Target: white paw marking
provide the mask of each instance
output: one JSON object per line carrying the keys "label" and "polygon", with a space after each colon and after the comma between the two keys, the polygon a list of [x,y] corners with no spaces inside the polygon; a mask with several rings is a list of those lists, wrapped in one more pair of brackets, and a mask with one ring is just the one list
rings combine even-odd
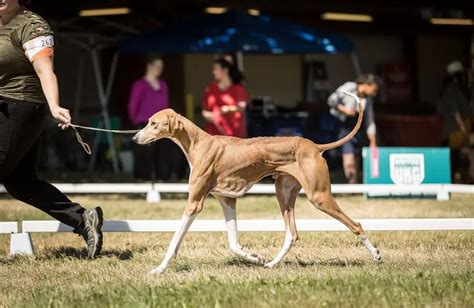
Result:
{"label": "white paw marking", "polygon": [[165,270],[165,268],[159,267],[156,268],[149,272],[149,274],[162,274]]}
{"label": "white paw marking", "polygon": [[277,263],[271,262],[269,262],[263,265],[267,268],[273,268],[275,267]]}

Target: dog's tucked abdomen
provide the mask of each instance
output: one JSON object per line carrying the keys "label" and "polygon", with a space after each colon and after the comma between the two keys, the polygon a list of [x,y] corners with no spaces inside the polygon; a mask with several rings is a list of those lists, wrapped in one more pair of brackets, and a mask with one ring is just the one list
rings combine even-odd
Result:
{"label": "dog's tucked abdomen", "polygon": [[230,138],[222,139],[222,148],[219,156],[214,166],[217,177],[216,181],[216,185],[212,192],[215,194],[230,197],[239,197],[245,194],[253,185],[264,177],[272,175],[278,167],[290,164],[295,162],[295,154],[300,138],[290,137],[271,137],[267,138],[236,139]]}

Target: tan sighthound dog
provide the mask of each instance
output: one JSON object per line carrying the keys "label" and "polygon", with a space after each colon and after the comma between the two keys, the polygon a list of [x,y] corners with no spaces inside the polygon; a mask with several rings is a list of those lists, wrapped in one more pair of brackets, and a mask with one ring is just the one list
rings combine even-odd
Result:
{"label": "tan sighthound dog", "polygon": [[270,174],[275,178],[276,194],[282,213],[286,229],[285,240],[280,252],[272,261],[265,263],[265,267],[273,267],[281,261],[298,238],[295,221],[294,208],[296,198],[302,187],[313,205],[346,225],[365,245],[376,261],[382,260],[379,250],[374,247],[365,235],[361,225],[344,214],[332,196],[328,168],[325,160],[322,156],[323,151],[340,146],[354,136],[360,127],[362,120],[362,107],[358,97],[349,93],[344,93],[351,96],[357,101],[359,110],[358,121],[352,132],[341,140],[332,143],[319,145],[301,137],[267,137],[243,139],[223,136],[211,136],[199,128],[190,121],[169,109],[158,112],[150,118],[147,126],[134,136],[133,140],[139,144],[148,144],[163,138],[170,138],[180,146],[187,158],[191,168],[189,188],[188,204],[183,214],[180,227],[173,237],[165,257],[161,264],[151,273],[161,273],[166,269],[171,259],[176,255],[184,236],[196,216],[203,208],[204,201],[208,194],[215,196],[221,204],[225,217],[230,248],[233,253],[250,261],[258,263],[264,262],[259,256],[242,249],[238,241],[236,217],[236,198],[242,196],[257,182]]}

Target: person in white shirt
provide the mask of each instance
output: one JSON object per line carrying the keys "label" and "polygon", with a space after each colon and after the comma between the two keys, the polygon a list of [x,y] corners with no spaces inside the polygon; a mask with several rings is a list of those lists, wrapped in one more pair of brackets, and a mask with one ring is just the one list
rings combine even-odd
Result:
{"label": "person in white shirt", "polygon": [[[355,101],[350,97],[343,94],[343,91],[355,94],[360,97],[364,112],[364,124],[371,148],[377,146],[376,137],[376,127],[374,118],[373,103],[373,99],[377,94],[382,83],[381,78],[373,74],[362,74],[355,81],[347,82],[336,89],[336,91],[329,96],[327,102],[330,107],[330,112],[338,121],[338,134],[337,138],[339,139],[347,135],[352,129],[357,121],[358,109]],[[342,146],[342,156],[344,173],[348,183],[357,183],[359,175],[358,155],[360,154],[360,136],[357,135]]]}

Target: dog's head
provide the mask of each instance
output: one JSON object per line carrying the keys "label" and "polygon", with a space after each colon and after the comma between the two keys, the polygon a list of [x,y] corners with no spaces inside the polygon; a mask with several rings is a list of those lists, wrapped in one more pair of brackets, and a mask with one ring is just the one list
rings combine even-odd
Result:
{"label": "dog's head", "polygon": [[163,138],[171,138],[176,136],[183,128],[183,123],[181,119],[181,116],[171,109],[165,109],[160,111],[155,114],[149,119],[148,124],[133,137],[133,141],[139,144],[148,144]]}

